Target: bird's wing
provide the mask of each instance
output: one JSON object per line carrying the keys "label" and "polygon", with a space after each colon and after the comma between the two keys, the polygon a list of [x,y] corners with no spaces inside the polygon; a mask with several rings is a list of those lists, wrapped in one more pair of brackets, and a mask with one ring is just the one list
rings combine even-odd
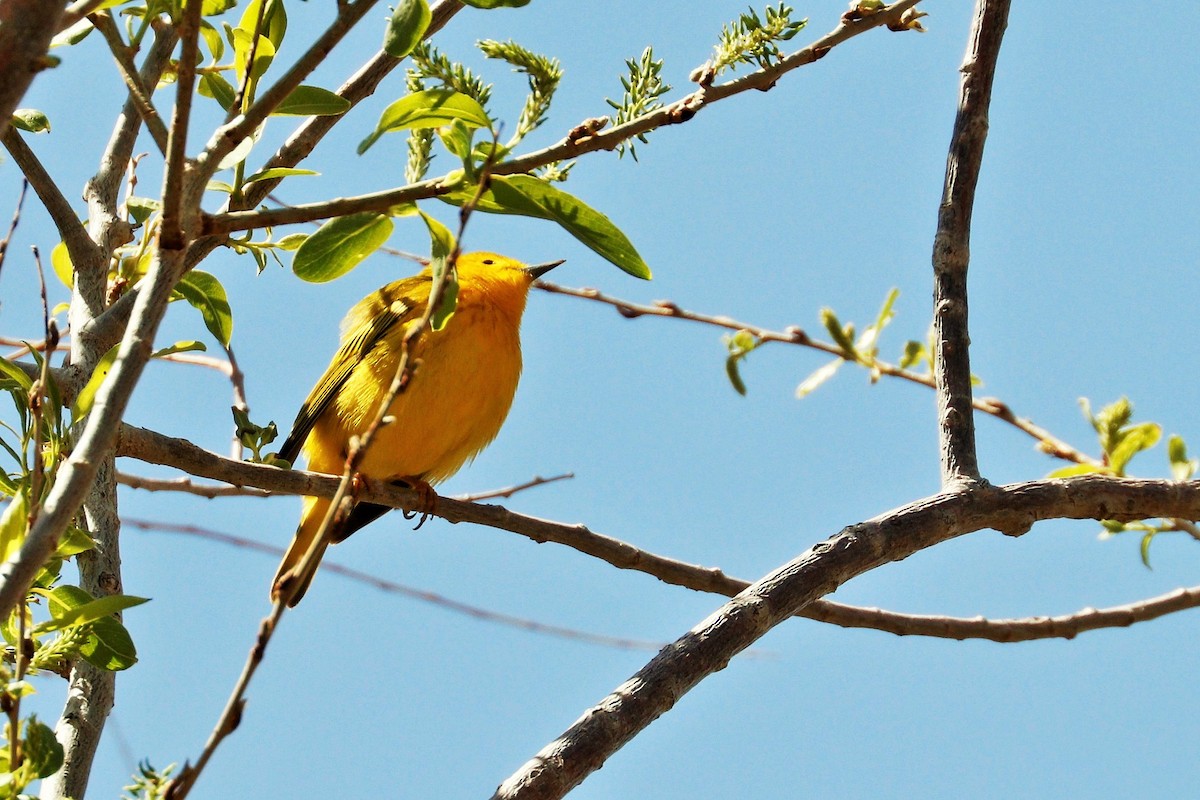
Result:
{"label": "bird's wing", "polygon": [[279,453],[280,457],[294,462],[313,427],[328,408],[355,368],[395,325],[414,317],[414,313],[420,309],[419,304],[401,285],[407,281],[402,281],[383,288],[352,310],[348,320],[353,332],[342,345],[324,374],[317,383],[300,409],[290,432]]}

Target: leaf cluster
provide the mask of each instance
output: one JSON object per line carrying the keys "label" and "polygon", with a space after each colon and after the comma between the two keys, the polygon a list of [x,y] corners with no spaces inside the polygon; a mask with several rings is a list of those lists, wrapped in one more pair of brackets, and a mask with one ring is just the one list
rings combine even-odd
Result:
{"label": "leaf cluster", "polygon": [[792,8],[780,2],[777,8],[767,6],[762,17],[752,8],[740,15],[738,19],[723,26],[713,56],[709,59],[707,74],[714,78],[725,70],[735,70],[740,63],[765,68],[775,65],[784,58],[778,43],[790,40],[806,26],[807,19],[795,21],[791,20]]}
{"label": "leaf cluster", "polygon": [[[605,102],[614,109],[613,123],[618,126],[651,112],[664,105],[657,99],[673,88],[662,80],[661,73],[664,64],[663,60],[654,58],[653,47],[647,47],[638,59],[625,61],[629,71],[628,76],[620,78],[624,93],[619,102],[606,98]],[[637,156],[634,141],[626,141],[617,146],[618,155],[622,157],[627,150],[636,162]],[[645,133],[636,135],[637,140],[643,143],[648,143]]]}

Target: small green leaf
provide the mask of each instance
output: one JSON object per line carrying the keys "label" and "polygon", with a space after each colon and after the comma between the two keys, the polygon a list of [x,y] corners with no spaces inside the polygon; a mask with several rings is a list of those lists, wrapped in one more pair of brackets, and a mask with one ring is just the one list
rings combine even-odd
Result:
{"label": "small green leaf", "polygon": [[431,252],[430,267],[435,284],[439,279],[444,280],[440,302],[430,318],[430,323],[434,331],[442,330],[455,312],[459,288],[456,273],[448,273],[442,278],[448,267],[448,259],[455,247],[454,236],[448,228],[434,218],[423,212],[418,212],[428,227],[431,239]]}
{"label": "small green leaf", "polygon": [[124,670],[134,665],[137,661],[136,648],[126,628],[115,618],[110,617],[94,622],[91,627],[91,634],[79,653],[93,666],[110,671]]}
{"label": "small green leaf", "polygon": [[52,729],[39,721],[35,715],[31,713],[25,725],[23,755],[25,759],[25,765],[29,766],[36,778],[45,778],[57,772],[64,764],[64,748],[57,740]]}
{"label": "small green leaf", "polygon": [[300,233],[294,233],[285,236],[275,242],[274,246],[279,249],[287,251],[293,251],[299,248],[308,238],[310,234]]}
{"label": "small green leaf", "polygon": [[1140,543],[1140,554],[1142,562],[1147,569],[1152,569],[1149,557],[1149,552],[1151,543],[1156,534],[1155,530],[1144,534]]}
{"label": "small green leaf", "polygon": [[847,359],[857,360],[857,352],[855,346],[852,325],[843,327],[832,308],[825,307],[820,310],[820,320],[833,340],[843,351]]}
{"label": "small green leaf", "polygon": [[[263,26],[260,33],[268,39],[273,46],[272,51],[277,50],[284,38],[287,27],[287,17],[285,5],[281,0],[265,0],[266,6],[263,16]],[[238,24],[238,29],[249,33],[253,32],[258,22],[262,0],[253,0],[247,6]]]}
{"label": "small green leaf", "polygon": [[391,235],[394,224],[389,216],[373,212],[363,212],[329,220],[307,238],[297,249],[293,260],[292,269],[296,276],[306,281],[319,283],[329,281],[344,275],[384,244]]}
{"label": "small green leaf", "polygon": [[434,89],[412,93],[388,106],[382,114],[375,130],[360,143],[357,150],[359,155],[364,154],[384,133],[417,128],[437,128],[458,120],[471,127],[490,128],[491,120],[479,102],[465,94],[445,89]]}
{"label": "small green leaf", "polygon": [[52,250],[50,259],[52,268],[55,274],[64,285],[68,288],[73,288],[73,265],[68,251],[65,242],[60,241]]}
{"label": "small green leaf", "polygon": [[796,399],[802,399],[810,394],[835,375],[845,360],[839,358],[824,365],[813,372],[796,388]]}
{"label": "small green leaf", "polygon": [[87,383],[77,396],[72,406],[72,419],[77,422],[90,412],[97,392],[104,381],[115,362],[120,345],[114,345],[99,361]]}
{"label": "small green leaf", "polygon": [[0,376],[14,382],[23,391],[21,392],[27,395],[33,384],[33,379],[22,370],[6,359],[0,358]]}
{"label": "small green leaf", "polygon": [[222,109],[229,111],[236,99],[237,91],[233,85],[219,73],[205,73],[200,78],[198,90],[201,95],[215,99]]}
{"label": "small green leaf", "polygon": [[350,101],[329,90],[317,86],[301,85],[291,92],[272,113],[272,116],[335,116],[345,113],[351,106]]}
{"label": "small green leaf", "polygon": [[90,34],[94,28],[90,20],[85,17],[59,33],[51,40],[50,47],[51,49],[62,46],[68,46],[76,44],[80,42]]}
{"label": "small green leaf", "polygon": [[907,369],[919,363],[925,359],[926,355],[926,350],[924,345],[918,341],[910,340],[906,342],[902,356],[899,365],[901,369]]}
{"label": "small green leaf", "polygon": [[206,327],[222,346],[228,346],[232,335],[233,319],[226,292],[217,278],[211,274],[197,270],[193,270],[184,275],[176,287],[176,291],[191,305],[200,311]]}
{"label": "small green leaf", "polygon": [[[125,610],[148,602],[148,598],[143,598],[125,595],[109,595],[93,599],[84,590],[69,586],[60,586],[51,591],[49,605],[52,618],[34,627],[34,633],[45,633],[88,624],[106,618]],[[62,589],[76,590],[60,594]],[[90,598],[80,602],[85,597]]]}
{"label": "small green leaf", "polygon": [[1174,433],[1168,440],[1168,456],[1171,466],[1172,476],[1175,481],[1187,481],[1193,477],[1200,466],[1200,460],[1194,459],[1188,459],[1186,445],[1182,437]]}
{"label": "small green leaf", "polygon": [[24,539],[27,532],[28,522],[28,507],[25,493],[18,493],[10,501],[0,516],[0,562],[6,561],[17,551]]}
{"label": "small green leaf", "polygon": [[[252,31],[237,27],[233,32],[233,42],[235,50],[235,74],[240,78],[246,74],[246,59],[249,57],[253,41],[254,57],[254,62],[250,77],[251,83],[256,83],[268,69],[273,61],[277,49],[268,36],[258,36],[256,43]],[[256,4],[252,2],[251,7]]]}
{"label": "small green leaf", "polygon": [[408,56],[423,39],[431,21],[431,11],[426,0],[399,0],[386,29],[383,48],[388,55],[398,59]]}
{"label": "small green leaf", "polygon": [[[244,183],[248,184],[253,182],[293,176],[315,176],[321,173],[312,170],[297,168],[271,168],[253,174],[249,177],[245,179]],[[292,236],[301,235],[305,234],[293,234]]]}
{"label": "small green leaf", "polygon": [[492,9],[505,7],[510,8],[516,8],[523,7],[528,4],[531,0],[463,0],[464,4],[481,9]]}
{"label": "small green leaf", "polygon": [[1099,465],[1085,464],[1073,464],[1054,471],[1047,475],[1047,478],[1067,478],[1081,475],[1097,473],[1106,474],[1112,472],[1108,468]]}
{"label": "small green leaf", "polygon": [[160,211],[162,207],[161,201],[155,199],[135,196],[131,196],[126,199],[125,206],[129,214],[138,225],[145,223],[153,213]]}
{"label": "small green leaf", "polygon": [[[491,183],[491,196],[497,203],[514,213],[551,219],[600,256],[632,276],[648,280],[652,277],[650,269],[629,240],[608,218],[573,196],[542,180],[526,175],[494,176]],[[541,213],[528,213],[531,204]]]}
{"label": "small green leaf", "polygon": [[740,395],[745,396],[748,392],[746,386],[740,375],[739,366],[741,355],[730,354],[726,360],[726,370],[727,376],[736,392]]}
{"label": "small green leaf", "polygon": [[187,340],[177,342],[170,346],[155,351],[150,358],[157,358],[175,353],[192,352],[198,351],[203,352],[207,351],[206,347],[202,342],[195,340]]}
{"label": "small green leaf", "polygon": [[59,558],[66,558],[93,549],[96,544],[88,532],[71,524],[60,539],[54,555]]}
{"label": "small green leaf", "polygon": [[47,115],[38,109],[19,108],[12,113],[11,124],[18,129],[33,133],[50,132],[51,125]]}
{"label": "small green leaf", "polygon": [[1128,464],[1135,455],[1156,445],[1161,437],[1161,426],[1155,423],[1149,422],[1127,427],[1121,430],[1117,438],[1117,444],[1109,455],[1109,466],[1119,475],[1123,475]]}

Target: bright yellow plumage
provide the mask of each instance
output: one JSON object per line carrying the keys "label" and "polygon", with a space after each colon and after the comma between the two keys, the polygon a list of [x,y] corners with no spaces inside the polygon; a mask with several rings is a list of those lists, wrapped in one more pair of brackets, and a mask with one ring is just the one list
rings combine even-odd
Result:
{"label": "bright yellow plumage", "polygon": [[[380,428],[358,471],[374,481],[405,479],[433,484],[449,478],[496,437],[511,406],[521,371],[519,326],[532,280],[557,264],[531,267],[492,253],[469,253],[457,259],[459,291],[455,313],[441,331],[428,330],[417,341],[409,358],[420,366],[388,411],[395,421]],[[351,436],[362,434],[373,418],[395,374],[408,326],[422,317],[433,281],[428,270],[390,284],[357,303],[344,320],[342,346],[302,407],[280,455],[294,461],[302,446],[311,471],[341,474]],[[296,567],[313,541],[330,505],[328,499],[306,498],[297,533],[276,575],[272,597],[280,591],[279,581]],[[337,542],[387,509],[360,506]],[[310,570],[293,578],[298,586],[291,605],[302,597],[315,571],[319,553]]]}

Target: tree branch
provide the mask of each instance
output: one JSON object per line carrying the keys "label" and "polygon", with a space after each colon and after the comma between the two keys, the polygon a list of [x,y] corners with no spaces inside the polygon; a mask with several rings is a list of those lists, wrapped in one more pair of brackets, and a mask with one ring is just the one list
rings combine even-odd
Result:
{"label": "tree branch", "polygon": [[0,0],[0,123],[7,127],[8,121],[37,73],[47,67],[46,55],[52,38],[57,33],[64,10],[62,3],[42,0]]}
{"label": "tree branch", "polygon": [[[845,627],[870,628],[899,635],[919,635],[959,639],[978,638],[1009,642],[1041,638],[1070,638],[1082,631],[1122,626],[1200,604],[1200,591],[1188,589],[1141,602],[1099,611],[1087,609],[1071,615],[1011,620],[914,615],[871,608],[861,608],[819,599],[799,612],[798,616]],[[729,576],[719,569],[691,564],[642,550],[624,541],[594,532],[582,525],[560,523],[519,514],[499,506],[475,504],[458,498],[438,497],[435,514],[452,522],[470,522],[515,533],[539,543],[551,542],[563,545],[622,569],[638,570],[669,584],[732,597],[750,585],[748,581]],[[231,461],[186,441],[127,425],[122,427],[118,455],[183,470],[191,474],[280,494],[308,494],[330,498],[341,481],[332,476]],[[358,495],[358,500],[411,510],[417,506],[415,494],[410,490],[374,482]],[[164,481],[148,488],[193,491],[179,486],[178,481]],[[1174,597],[1178,592],[1186,592],[1186,599]],[[1151,481],[1156,486],[1170,485]]]}
{"label": "tree branch", "polygon": [[1192,518],[1200,511],[1200,484],[1125,480],[1101,476],[1086,476],[1070,480],[1036,481],[1002,487],[978,485],[972,491],[944,493],[848,527],[753,584],[669,646],[538,753],[500,786],[492,800],[545,800],[562,797],[704,678],[724,668],[730,660],[782,621],[855,576],[946,540],[988,527],[1013,535],[1026,532],[1035,521],[1053,518],[1087,518],[1169,516]]}
{"label": "tree branch", "polygon": [[933,246],[935,370],[938,392],[938,423],[943,486],[970,484],[980,479],[976,450],[969,351],[967,278],[971,216],[988,127],[988,111],[995,68],[1009,12],[1009,0],[977,0],[967,56],[961,68],[960,98],[947,163],[944,191],[938,216],[938,227]]}
{"label": "tree branch", "polygon": [[[920,0],[903,0],[883,12],[852,22],[843,22],[833,31],[807,47],[783,59],[779,64],[722,84],[705,86],[677,101],[609,130],[595,131],[588,127],[586,135],[570,134],[556,145],[495,165],[491,172],[498,175],[526,173],[538,167],[598,150],[612,150],[627,140],[659,127],[689,121],[703,107],[730,96],[751,90],[768,90],[787,72],[822,58],[833,47],[855,36],[877,27],[893,23]],[[234,211],[213,215],[206,219],[204,231],[210,235],[319,220],[364,211],[384,211],[400,203],[433,197],[452,191],[454,187],[437,178],[410,185],[354,197],[277,209]],[[259,188],[262,198],[274,187]],[[265,168],[276,165],[274,158]],[[245,207],[252,208],[254,204],[247,202]]]}
{"label": "tree branch", "polygon": [[92,15],[90,19],[96,29],[103,35],[112,53],[120,74],[126,85],[132,105],[146,126],[160,153],[166,155],[168,132],[166,126],[154,105],[146,85],[142,80],[132,60],[129,47],[125,43],[110,14],[106,12],[100,12]]}

